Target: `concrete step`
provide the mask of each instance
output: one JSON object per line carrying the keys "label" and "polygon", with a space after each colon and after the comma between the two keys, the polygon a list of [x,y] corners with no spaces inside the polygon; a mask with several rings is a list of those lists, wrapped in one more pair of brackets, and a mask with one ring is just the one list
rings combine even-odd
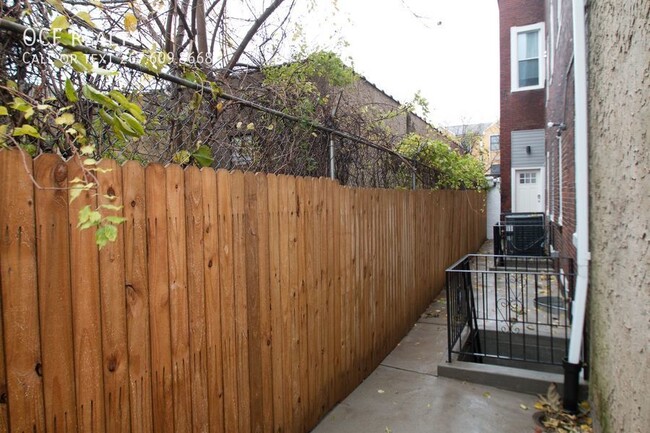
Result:
{"label": "concrete step", "polygon": [[[559,393],[563,395],[563,386],[564,376],[559,374],[486,364],[482,364],[459,361],[454,361],[450,363],[439,364],[437,370],[438,376],[479,384],[491,386],[506,390],[535,395],[545,395],[550,383],[555,383]],[[579,400],[585,400],[588,395],[588,384],[581,379],[579,394]]]}

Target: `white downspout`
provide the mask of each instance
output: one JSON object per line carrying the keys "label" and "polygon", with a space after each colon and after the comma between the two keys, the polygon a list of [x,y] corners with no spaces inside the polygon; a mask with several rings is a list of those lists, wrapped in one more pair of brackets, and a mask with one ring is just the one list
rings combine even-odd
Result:
{"label": "white downspout", "polygon": [[576,287],[572,307],[572,319],[568,358],[564,363],[564,386],[563,405],[565,410],[573,413],[577,412],[579,393],[579,374],[581,369],[580,356],[587,301],[588,277],[590,256],[589,247],[589,208],[588,185],[588,154],[587,99],[587,59],[584,5],[585,0],[572,0],[573,15],[574,80],[575,98],[575,125],[574,130],[575,152],[575,185],[576,207],[576,231],[573,235],[573,241],[577,251],[577,270]]}
{"label": "white downspout", "polygon": [[585,0],[573,0],[573,33],[575,77],[574,81],[575,91],[575,172],[576,216],[576,232],[573,236],[573,241],[577,251],[577,273],[576,288],[572,308],[572,324],[571,329],[568,362],[577,365],[580,361],[580,355],[587,300],[588,278],[590,257],[589,246],[589,206],[588,183],[588,141],[587,96],[587,62],[585,20]]}

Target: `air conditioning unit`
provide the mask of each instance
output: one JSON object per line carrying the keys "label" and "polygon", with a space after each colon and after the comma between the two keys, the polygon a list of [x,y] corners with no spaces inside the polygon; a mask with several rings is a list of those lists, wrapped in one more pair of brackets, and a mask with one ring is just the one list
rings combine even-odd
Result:
{"label": "air conditioning unit", "polygon": [[505,229],[505,255],[544,256],[546,251],[546,236],[545,217],[543,213],[513,213],[504,215]]}

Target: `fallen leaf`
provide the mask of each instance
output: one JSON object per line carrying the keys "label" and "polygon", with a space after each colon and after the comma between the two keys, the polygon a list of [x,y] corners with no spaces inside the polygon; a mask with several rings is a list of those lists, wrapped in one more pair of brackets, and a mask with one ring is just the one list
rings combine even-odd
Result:
{"label": "fallen leaf", "polygon": [[491,398],[491,394],[488,392],[484,392],[483,395],[483,397],[488,398],[488,399]]}
{"label": "fallen leaf", "polygon": [[526,405],[522,404],[519,405],[522,410],[528,410],[528,407]]}

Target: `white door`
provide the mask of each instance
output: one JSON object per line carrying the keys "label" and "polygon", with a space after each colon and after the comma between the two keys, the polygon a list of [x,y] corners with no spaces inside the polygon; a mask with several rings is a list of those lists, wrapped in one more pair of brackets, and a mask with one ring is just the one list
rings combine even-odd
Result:
{"label": "white door", "polygon": [[543,180],[541,177],[541,169],[531,169],[527,170],[515,170],[515,207],[514,212],[544,212],[544,201],[542,196],[543,192]]}

